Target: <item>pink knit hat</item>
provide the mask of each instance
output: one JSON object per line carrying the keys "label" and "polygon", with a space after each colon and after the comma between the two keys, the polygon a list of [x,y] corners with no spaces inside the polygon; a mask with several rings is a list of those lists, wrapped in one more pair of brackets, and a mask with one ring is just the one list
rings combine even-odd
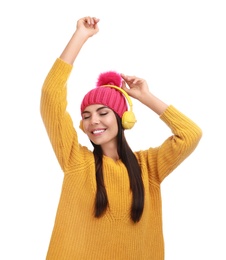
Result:
{"label": "pink knit hat", "polygon": [[114,111],[121,117],[122,117],[123,113],[128,110],[126,99],[122,93],[118,90],[104,85],[111,85],[119,87],[121,87],[122,83],[122,79],[120,74],[116,72],[112,71],[108,71],[100,74],[96,84],[96,88],[95,88],[91,90],[85,95],[81,104],[81,113],[84,111],[87,106],[95,104],[102,104],[108,107]]}

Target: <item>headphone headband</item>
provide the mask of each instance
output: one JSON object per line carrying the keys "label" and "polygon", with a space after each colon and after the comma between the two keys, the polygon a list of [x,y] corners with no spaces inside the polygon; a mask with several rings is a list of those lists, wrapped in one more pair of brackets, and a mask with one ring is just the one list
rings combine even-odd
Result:
{"label": "headphone headband", "polygon": [[103,85],[100,87],[108,87],[116,89],[120,92],[123,93],[129,104],[131,110],[132,112],[132,105],[133,107],[132,101],[129,95],[121,88],[117,86],[113,85]]}

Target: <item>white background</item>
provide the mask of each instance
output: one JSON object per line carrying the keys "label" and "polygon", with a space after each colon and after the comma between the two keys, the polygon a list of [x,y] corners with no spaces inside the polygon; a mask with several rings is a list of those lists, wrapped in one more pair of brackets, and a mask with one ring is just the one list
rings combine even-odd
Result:
{"label": "white background", "polygon": [[[225,202],[226,198],[225,183],[226,169],[225,165],[226,129],[225,125],[226,47],[226,9],[223,0],[157,1],[140,0],[90,1],[55,0],[37,1],[14,1],[1,2],[0,11],[1,43],[0,54],[1,78],[0,105],[1,130],[0,139],[0,158],[1,162],[0,175],[0,260],[44,260],[48,246],[60,194],[63,175],[52,149],[40,116],[39,107],[41,88],[48,71],[65,46],[75,29],[77,19],[88,15],[100,18],[99,27],[100,31],[87,42],[76,60],[68,85],[68,109],[74,121],[74,125],[78,129],[80,117],[79,110],[81,99],[87,91],[95,86],[97,76],[101,72],[113,69],[126,74],[136,75],[146,79],[152,92],[167,103],[172,104],[199,124],[203,131],[203,137],[194,153],[181,164],[162,184],[163,214],[166,260],[198,260],[207,259],[226,260],[225,244],[226,224]],[[134,101],[134,109],[138,122],[134,128],[126,132],[128,141],[134,150],[160,145],[171,133],[162,121],[151,111]],[[84,134],[79,129],[80,143],[89,146],[89,142]]]}

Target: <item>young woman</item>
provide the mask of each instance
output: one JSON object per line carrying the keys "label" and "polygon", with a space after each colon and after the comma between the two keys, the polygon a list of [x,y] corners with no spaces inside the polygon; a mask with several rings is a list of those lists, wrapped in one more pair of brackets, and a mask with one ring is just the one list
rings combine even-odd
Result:
{"label": "young woman", "polygon": [[[56,59],[43,84],[41,99],[41,114],[54,151],[64,174],[63,186],[51,239],[46,259],[66,260],[83,259],[102,260],[116,259],[129,260],[135,259],[164,260],[164,242],[162,228],[162,217],[160,185],[164,178],[194,151],[202,135],[201,129],[191,120],[171,105],[166,104],[151,93],[145,80],[134,76],[128,76],[114,72],[108,72],[100,74],[96,88],[90,90],[84,97],[81,103],[81,128],[87,135],[94,147],[93,152],[80,144],[70,116],[67,111],[66,90],[67,82],[77,55],[87,39],[97,33],[99,19],[92,17],[85,17],[78,20],[76,29],[60,57]],[[134,116],[127,104],[131,105],[130,97],[138,100],[157,114],[172,131],[172,135],[157,148],[150,148],[144,151],[132,152],[124,136],[124,129],[132,127],[135,122]]]}

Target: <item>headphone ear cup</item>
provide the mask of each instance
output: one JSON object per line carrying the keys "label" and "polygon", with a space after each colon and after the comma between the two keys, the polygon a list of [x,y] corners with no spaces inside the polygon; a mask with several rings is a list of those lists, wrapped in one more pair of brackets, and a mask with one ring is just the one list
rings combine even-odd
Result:
{"label": "headphone ear cup", "polygon": [[80,120],[79,128],[84,132],[83,123],[83,122],[84,121]]}
{"label": "headphone ear cup", "polygon": [[134,125],[136,123],[136,119],[134,113],[131,111],[128,111],[124,112],[124,113],[122,117],[122,125],[124,129],[131,129]]}

